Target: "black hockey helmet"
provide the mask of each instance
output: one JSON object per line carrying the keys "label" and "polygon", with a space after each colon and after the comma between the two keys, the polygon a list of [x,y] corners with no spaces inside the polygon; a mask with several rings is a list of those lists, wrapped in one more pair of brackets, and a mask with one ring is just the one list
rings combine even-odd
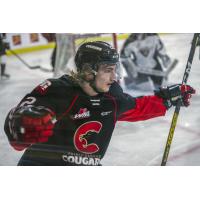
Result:
{"label": "black hockey helmet", "polygon": [[77,69],[81,71],[83,67],[86,64],[91,66],[92,70],[97,71],[97,66],[100,64],[118,64],[119,62],[119,55],[117,51],[109,44],[105,42],[101,41],[97,41],[93,42],[88,42],[81,45],[78,50],[75,57],[75,62]]}

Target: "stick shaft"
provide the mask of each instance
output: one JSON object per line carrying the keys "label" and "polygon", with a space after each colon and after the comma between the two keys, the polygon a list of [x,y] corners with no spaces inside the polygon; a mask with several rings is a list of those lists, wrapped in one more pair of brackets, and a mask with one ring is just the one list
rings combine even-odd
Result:
{"label": "stick shaft", "polygon": [[15,56],[26,66],[30,69],[37,69],[41,67],[39,66],[31,66],[25,61],[16,53],[14,53],[16,52],[11,49],[8,50]]}
{"label": "stick shaft", "polygon": [[[175,108],[175,109],[172,120],[168,136],[164,152],[162,160],[161,166],[165,166],[167,162],[168,157],[171,145],[173,139],[174,133],[176,126],[180,110],[181,104],[181,100],[179,100]],[[195,51],[198,38],[199,39],[200,34],[196,33],[195,33],[193,38],[191,47],[188,59],[186,66],[185,71],[183,76],[182,85],[185,85],[187,82],[190,72],[192,64]]]}

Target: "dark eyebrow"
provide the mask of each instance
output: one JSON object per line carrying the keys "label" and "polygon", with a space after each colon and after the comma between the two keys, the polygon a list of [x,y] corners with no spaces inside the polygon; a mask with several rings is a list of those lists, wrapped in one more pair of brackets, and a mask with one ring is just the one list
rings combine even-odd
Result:
{"label": "dark eyebrow", "polygon": [[116,70],[112,67],[107,67],[103,70],[114,70],[112,71]]}

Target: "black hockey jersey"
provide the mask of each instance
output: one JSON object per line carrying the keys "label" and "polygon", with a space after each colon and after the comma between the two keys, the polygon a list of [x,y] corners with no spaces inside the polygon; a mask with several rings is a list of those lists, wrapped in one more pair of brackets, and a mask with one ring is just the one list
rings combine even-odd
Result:
{"label": "black hockey jersey", "polygon": [[[137,121],[165,115],[166,108],[163,104],[163,100],[156,96],[147,96],[134,98],[129,95],[124,93],[117,82],[113,83],[108,93],[102,93],[95,96],[89,96],[77,85],[72,82],[69,76],[65,75],[58,79],[48,79],[37,87],[29,94],[25,96],[18,106],[30,105],[40,106],[44,106],[52,110],[56,115],[56,122],[53,130],[54,134],[49,139],[46,143],[34,144],[27,149],[21,159],[22,165],[35,165],[100,165],[100,161],[103,157],[109,144],[114,128],[117,121]],[[10,133],[9,126],[9,117],[7,117],[5,124],[5,131],[10,141],[13,139]]]}

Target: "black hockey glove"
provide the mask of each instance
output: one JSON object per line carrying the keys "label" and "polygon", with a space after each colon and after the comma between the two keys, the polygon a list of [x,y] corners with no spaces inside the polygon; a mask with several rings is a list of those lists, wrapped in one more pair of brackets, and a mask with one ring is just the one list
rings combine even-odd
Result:
{"label": "black hockey glove", "polygon": [[183,106],[188,107],[190,104],[190,99],[192,96],[192,94],[195,94],[195,91],[191,86],[187,85],[175,84],[177,85],[174,85],[166,87],[161,87],[159,90],[155,91],[155,95],[156,95],[164,99],[164,105],[168,108],[170,108],[172,106],[176,106],[179,99],[181,99],[181,106]]}
{"label": "black hockey glove", "polygon": [[[28,106],[24,106],[17,109],[12,116],[10,121],[12,133],[10,133],[14,136],[15,140],[11,145],[16,149],[19,150],[23,150],[23,148],[25,148],[31,145],[32,144],[40,142],[47,142],[49,137],[52,136],[53,132],[54,123],[55,117],[54,113],[49,109],[42,106],[38,106],[38,107],[30,105]],[[18,141],[20,145],[21,143],[21,149],[20,148],[18,144]]]}

